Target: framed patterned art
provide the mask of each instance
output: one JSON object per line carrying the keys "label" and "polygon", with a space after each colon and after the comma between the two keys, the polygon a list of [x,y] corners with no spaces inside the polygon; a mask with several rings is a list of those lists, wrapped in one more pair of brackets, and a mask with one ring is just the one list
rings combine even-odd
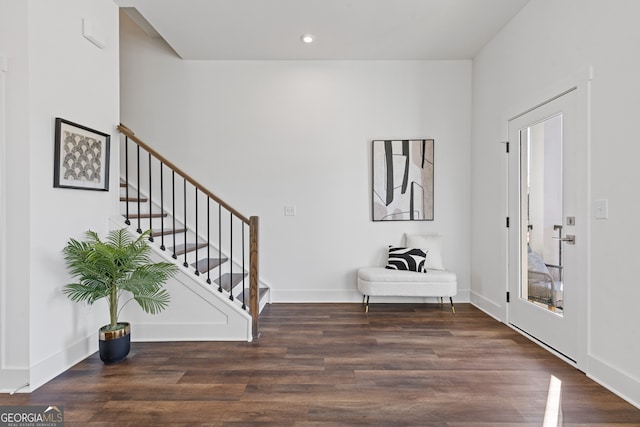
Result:
{"label": "framed patterned art", "polygon": [[56,118],[55,125],[54,182],[54,187],[105,191],[109,190],[109,161],[110,135],[86,127],[60,118]]}
{"label": "framed patterned art", "polygon": [[372,146],[372,168],[373,174],[372,183],[372,221],[428,221],[434,219],[434,139],[413,139],[411,140],[374,140]]}

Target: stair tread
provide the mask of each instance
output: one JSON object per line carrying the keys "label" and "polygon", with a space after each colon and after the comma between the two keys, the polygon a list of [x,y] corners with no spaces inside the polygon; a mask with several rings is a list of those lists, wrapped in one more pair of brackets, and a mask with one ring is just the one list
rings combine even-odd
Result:
{"label": "stair tread", "polygon": [[151,213],[153,214],[146,213],[142,213],[138,214],[134,213],[130,213],[128,218],[155,218],[166,217],[169,215],[166,213]]}
{"label": "stair tread", "polygon": [[[266,295],[269,290],[269,288],[263,287],[259,287],[258,292],[258,299],[260,302],[265,295]],[[236,297],[238,300],[243,301],[243,295],[241,291]],[[249,298],[249,288],[245,288],[245,294],[247,298],[247,301]]]}
{"label": "stair tread", "polygon": [[154,237],[164,235],[168,235],[176,233],[176,234],[181,233],[183,233],[187,230],[183,228],[179,229],[175,229],[175,231],[171,228],[167,229],[160,230],[162,229],[156,229],[152,231],[152,236]]}
{"label": "stair tread", "polygon": [[221,258],[205,258],[191,264],[191,266],[197,269],[201,273],[205,273],[210,270],[222,264],[223,263],[228,261],[228,258],[225,257]]}
{"label": "stair tread", "polygon": [[136,202],[138,201],[143,202],[147,202],[148,200],[147,198],[143,197],[140,198],[131,196],[127,198],[126,196],[123,196],[119,198],[121,202]]}
{"label": "stair tread", "polygon": [[199,249],[206,247],[208,245],[205,243],[187,243],[186,245],[184,244],[180,244],[170,249],[177,255],[180,255],[196,250],[196,248]]}
{"label": "stair tread", "polygon": [[222,288],[227,291],[230,291],[231,288],[242,282],[243,278],[247,276],[247,273],[234,273],[232,274],[228,273],[224,273],[220,277],[215,279],[214,282],[219,285],[221,284]]}

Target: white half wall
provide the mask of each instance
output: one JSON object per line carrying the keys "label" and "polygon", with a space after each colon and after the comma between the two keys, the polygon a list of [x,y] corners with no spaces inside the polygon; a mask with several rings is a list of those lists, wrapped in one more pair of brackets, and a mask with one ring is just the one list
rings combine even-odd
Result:
{"label": "white half wall", "polygon": [[[164,285],[172,299],[166,309],[154,315],[145,313],[133,299],[128,302],[122,301],[119,319],[131,323],[131,340],[135,342],[164,341],[252,341],[252,318],[247,311],[239,310],[241,304],[238,300],[230,301],[227,295],[218,292],[217,287],[206,284],[206,275],[195,276],[192,269],[179,268],[177,274]],[[154,244],[150,244],[151,252],[150,257],[153,262],[175,262],[168,251],[162,251]],[[123,227],[122,215],[110,218],[110,228],[114,230]],[[131,224],[128,228],[133,237],[137,237],[136,226]]]}
{"label": "white half wall", "polygon": [[[121,14],[121,120],[143,140],[241,212],[260,216],[260,263],[262,279],[272,287],[272,302],[353,302],[362,300],[356,289],[356,270],[360,267],[386,263],[387,244],[401,244],[404,232],[444,234],[444,265],[457,273],[461,300],[468,300],[469,278],[469,222],[471,61],[182,61],[162,40],[149,38],[126,16]],[[375,223],[371,221],[371,140],[376,139],[435,138],[435,220],[430,222],[395,222]],[[295,205],[296,216],[284,216],[284,205]]]}
{"label": "white half wall", "polygon": [[532,0],[475,58],[473,64],[473,91],[471,217],[472,242],[471,275],[472,302],[503,321],[506,317],[506,230],[504,224],[506,213],[506,166],[503,142],[506,124],[504,115],[511,108],[529,100],[543,101],[549,87],[590,66],[594,69],[591,104],[590,200],[607,199],[609,204],[609,220],[596,220],[592,213],[590,230],[591,248],[589,259],[584,260],[590,267],[591,283],[581,284],[586,288],[588,304],[588,356],[586,372],[640,408],[640,316],[636,307],[640,292],[637,282],[637,242],[640,237],[640,229],[636,226],[640,204],[636,196],[640,173],[637,163],[640,147],[633,138],[640,111],[640,105],[636,100],[640,87],[637,71],[640,67],[640,57],[637,52],[640,29],[636,22],[640,12],[640,2],[628,0]]}

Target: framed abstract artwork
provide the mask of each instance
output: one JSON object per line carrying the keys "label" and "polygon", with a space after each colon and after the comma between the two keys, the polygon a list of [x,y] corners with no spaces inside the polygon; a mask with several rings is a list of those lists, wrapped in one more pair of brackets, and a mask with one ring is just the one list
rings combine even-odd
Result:
{"label": "framed abstract artwork", "polygon": [[372,169],[373,173],[372,186],[372,221],[395,221],[416,220],[421,221],[434,219],[434,139],[414,139],[410,140],[372,140]]}
{"label": "framed abstract artwork", "polygon": [[86,127],[60,118],[56,118],[55,125],[54,179],[54,187],[107,191],[109,187],[109,161],[110,135]]}

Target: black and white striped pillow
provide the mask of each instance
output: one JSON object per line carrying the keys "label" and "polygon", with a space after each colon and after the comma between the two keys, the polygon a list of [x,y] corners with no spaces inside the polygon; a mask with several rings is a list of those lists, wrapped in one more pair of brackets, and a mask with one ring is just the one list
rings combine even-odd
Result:
{"label": "black and white striped pillow", "polygon": [[388,269],[411,271],[426,273],[425,261],[426,261],[427,252],[421,249],[414,248],[396,247],[389,245],[388,260],[385,268]]}

